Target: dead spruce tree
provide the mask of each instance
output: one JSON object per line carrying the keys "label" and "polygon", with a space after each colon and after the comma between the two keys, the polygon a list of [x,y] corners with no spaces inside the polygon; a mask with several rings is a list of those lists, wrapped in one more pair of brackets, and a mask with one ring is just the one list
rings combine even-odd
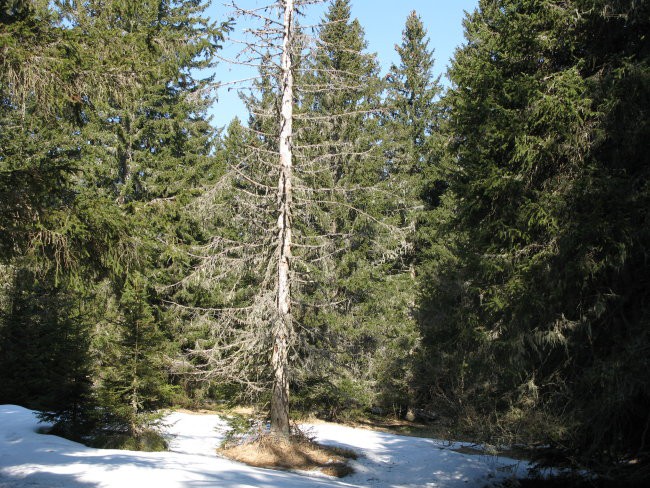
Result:
{"label": "dead spruce tree", "polygon": [[[328,38],[310,39],[296,24],[296,16],[315,0],[283,0],[261,8],[247,9],[233,3],[236,13],[260,24],[245,31],[249,38],[236,62],[258,66],[259,75],[252,84],[252,95],[245,97],[250,114],[247,128],[236,119],[229,127],[223,143],[224,176],[195,203],[197,214],[202,216],[211,240],[195,252],[196,266],[182,284],[204,290],[200,307],[186,307],[195,327],[202,327],[207,334],[188,350],[199,373],[218,380],[234,383],[270,404],[271,430],[283,436],[289,433],[289,387],[304,388],[308,378],[320,378],[332,372],[330,364],[339,364],[339,371],[354,370],[356,358],[364,356],[363,344],[374,342],[362,319],[369,306],[363,289],[377,287],[382,278],[374,267],[398,260],[406,246],[396,209],[391,206],[390,182],[385,181],[378,132],[379,91],[369,94],[368,86],[380,87],[374,56],[362,53],[366,43],[342,49],[367,69],[360,75],[351,74],[343,64],[323,61],[336,55]],[[361,30],[356,21],[350,22],[348,0],[337,0],[316,31],[322,33],[329,25]],[[347,15],[339,19],[329,14],[340,6]],[[354,382],[362,373],[352,374],[348,381]]]}

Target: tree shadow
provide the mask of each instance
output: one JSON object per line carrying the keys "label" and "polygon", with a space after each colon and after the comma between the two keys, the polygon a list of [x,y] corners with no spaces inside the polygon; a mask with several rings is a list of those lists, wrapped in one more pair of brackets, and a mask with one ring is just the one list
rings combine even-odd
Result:
{"label": "tree shadow", "polygon": [[99,484],[84,482],[79,480],[77,475],[71,474],[64,474],[37,472],[25,475],[19,474],[13,474],[0,473],[0,487],[5,488],[21,488],[25,487],[36,488],[52,488],[56,487],[75,488],[97,488]]}
{"label": "tree shadow", "polygon": [[486,485],[491,480],[506,478],[516,475],[526,476],[528,463],[487,454],[478,456],[459,453],[455,451],[461,444],[426,438],[410,437],[374,431],[367,431],[363,434],[364,440],[359,440],[359,431],[351,428],[340,426],[338,432],[326,430],[318,432],[317,440],[322,443],[354,450],[361,454],[360,459],[351,464],[357,473],[348,480],[353,483],[387,486],[403,486],[406,479],[410,485],[418,486],[433,483],[437,486],[468,486],[468,483]]}

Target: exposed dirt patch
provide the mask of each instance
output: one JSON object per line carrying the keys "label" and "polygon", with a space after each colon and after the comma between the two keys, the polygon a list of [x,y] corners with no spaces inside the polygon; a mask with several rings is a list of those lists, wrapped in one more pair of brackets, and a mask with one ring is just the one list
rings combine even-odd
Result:
{"label": "exposed dirt patch", "polygon": [[255,411],[252,407],[242,406],[239,406],[231,408],[214,408],[210,409],[204,408],[189,409],[183,408],[176,408],[172,410],[174,411],[191,415],[202,415],[206,414],[215,415],[231,415],[233,414],[251,417],[255,415]]}
{"label": "exposed dirt patch", "polygon": [[353,421],[345,421],[343,424],[351,427],[413,437],[428,438],[434,438],[439,440],[458,441],[465,441],[470,442],[471,438],[464,438],[452,432],[447,421],[443,420],[429,424],[425,424],[407,420],[387,417],[369,416],[369,417],[357,419]]}
{"label": "exposed dirt patch", "polygon": [[351,474],[353,470],[348,463],[350,459],[356,459],[357,455],[353,451],[337,447],[321,445],[307,438],[285,437],[279,437],[269,433],[249,442],[222,447],[218,451],[222,456],[257,467],[286,470],[318,470],[329,476],[342,477]]}
{"label": "exposed dirt patch", "polygon": [[458,448],[452,449],[451,450],[458,453],[469,455],[484,455],[487,453],[483,450],[468,446],[462,446]]}

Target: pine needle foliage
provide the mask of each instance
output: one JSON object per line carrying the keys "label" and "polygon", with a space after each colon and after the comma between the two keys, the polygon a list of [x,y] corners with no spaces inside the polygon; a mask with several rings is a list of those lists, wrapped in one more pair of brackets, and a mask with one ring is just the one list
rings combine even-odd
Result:
{"label": "pine needle foliage", "polygon": [[648,48],[643,32],[647,30],[648,8],[647,2],[603,2],[507,1],[485,1],[465,20],[466,44],[457,51],[450,72],[453,85],[446,98],[449,113],[448,127],[449,191],[438,211],[438,228],[430,283],[425,283],[422,302],[424,323],[437,381],[432,388],[438,398],[478,409],[486,418],[494,413],[509,435],[539,415],[556,421],[547,438],[573,460],[622,469],[624,459],[647,456],[648,430],[648,383],[641,371],[647,367],[648,329],[648,228],[647,155],[643,149],[648,127],[643,107],[647,107]]}
{"label": "pine needle foliage", "polygon": [[[226,24],[218,26],[202,17],[206,4],[198,1],[130,2],[125,1],[79,2],[61,0],[53,2],[13,2],[3,7],[0,35],[2,40],[2,121],[0,162],[2,202],[0,254],[10,268],[40,273],[34,283],[45,283],[22,295],[27,302],[14,312],[22,317],[20,322],[36,328],[41,320],[40,301],[49,298],[61,309],[48,318],[48,330],[62,329],[57,347],[76,331],[85,338],[77,340],[78,353],[90,392],[84,391],[89,424],[107,422],[117,431],[136,436],[149,421],[146,414],[169,400],[168,361],[171,343],[163,328],[165,322],[154,282],[164,284],[173,280],[178,268],[172,243],[192,237],[192,220],[181,210],[200,182],[212,169],[210,155],[214,133],[205,113],[212,100],[211,78],[199,79],[196,71],[210,67]],[[87,310],[84,300],[107,312],[92,322],[76,310]],[[70,417],[60,402],[49,418],[66,425]],[[69,399],[71,409],[81,398]],[[14,295],[22,289],[16,284]]]}

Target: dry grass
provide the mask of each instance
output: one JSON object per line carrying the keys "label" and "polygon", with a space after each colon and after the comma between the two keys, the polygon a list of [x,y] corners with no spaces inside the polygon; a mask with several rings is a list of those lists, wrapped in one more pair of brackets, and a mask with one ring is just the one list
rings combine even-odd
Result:
{"label": "dry grass", "polygon": [[406,436],[424,438],[433,438],[441,440],[458,441],[471,441],[471,438],[465,439],[452,432],[450,426],[450,422],[445,419],[434,423],[428,424],[388,417],[369,416],[351,421],[343,422],[343,424],[351,427]]}
{"label": "dry grass", "polygon": [[272,434],[266,434],[252,441],[223,447],[217,451],[225,457],[257,467],[286,470],[318,470],[327,475],[341,478],[352,473],[353,469],[349,466],[348,461],[358,457],[353,451],[337,447],[321,445],[307,438],[293,435],[289,437],[279,437]]}
{"label": "dry grass", "polygon": [[215,415],[238,415],[250,417],[255,416],[255,410],[253,407],[243,406],[238,406],[231,408],[191,408],[193,409],[185,408],[176,408],[172,411],[194,415],[202,415],[206,414]]}

